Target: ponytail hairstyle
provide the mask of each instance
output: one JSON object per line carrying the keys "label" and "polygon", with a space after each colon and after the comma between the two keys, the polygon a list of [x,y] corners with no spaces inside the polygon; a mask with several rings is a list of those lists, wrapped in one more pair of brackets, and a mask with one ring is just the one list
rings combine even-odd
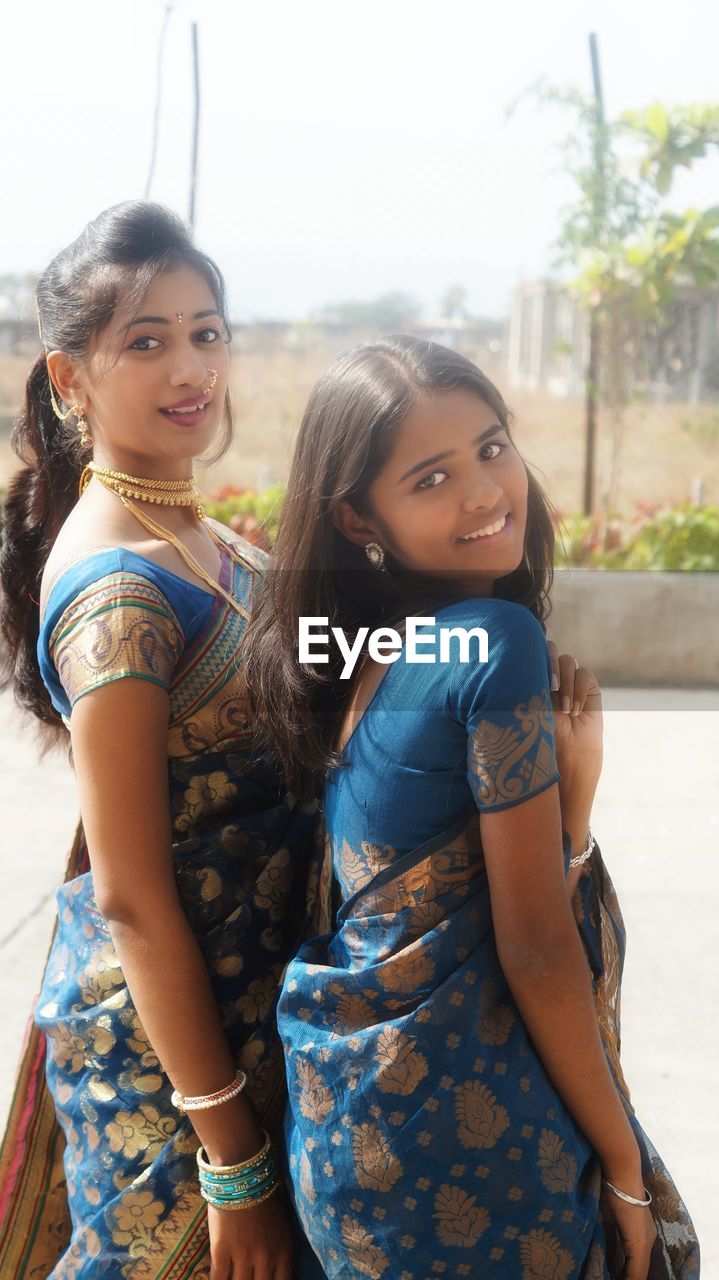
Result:
{"label": "ponytail hairstyle", "polygon": [[[255,709],[260,743],[276,757],[293,792],[318,797],[327,771],[339,762],[333,746],[352,683],[339,679],[343,660],[333,645],[326,665],[298,662],[298,620],[300,616],[325,617],[354,640],[359,629],[392,625],[410,613],[427,613],[461,598],[464,589],[456,577],[403,570],[388,553],[386,575],[369,566],[364,550],[343,536],[332,521],[339,501],[346,498],[358,513],[367,514],[367,490],[392,453],[396,428],[423,394],[462,389],[473,393],[494,411],[511,439],[511,414],[495,384],[466,357],[437,343],[402,335],[364,344],[337,358],[313,389],[299,430],[271,566],[255,604],[243,646],[244,670]],[[554,533],[550,501],[525,463],[529,485],[524,560],[519,567],[493,583],[493,596],[523,604],[544,627],[550,608],[549,594],[553,571]]]}
{"label": "ponytail hairstyle", "polygon": [[[138,307],[154,278],[167,269],[188,265],[202,274],[211,289],[229,341],[230,337],[224,281],[214,261],[193,245],[188,229],[177,215],[157,203],[131,201],[107,209],[87,225],[79,237],[56,256],[38,280],[36,295],[41,350],[27,377],[24,406],[14,424],[10,442],[22,465],[9,484],[3,514],[0,562],[0,688],[12,687],[18,705],[33,713],[48,729],[49,742],[64,737],[64,728],[40,676],[36,653],[39,630],[40,585],[48,555],[61,527],[77,500],[79,479],[86,459],[74,419],[60,420],[53,407],[46,353],[58,349],[80,364],[86,357],[91,343],[109,324],[118,306]],[[221,456],[231,440],[232,422],[228,396],[225,403],[224,430],[216,456]]]}

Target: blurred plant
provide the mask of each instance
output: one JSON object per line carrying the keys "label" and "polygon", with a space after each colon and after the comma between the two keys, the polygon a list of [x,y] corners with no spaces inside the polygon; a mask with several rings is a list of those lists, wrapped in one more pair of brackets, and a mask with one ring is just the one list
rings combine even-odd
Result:
{"label": "blurred plant", "polygon": [[268,488],[259,493],[251,489],[226,486],[205,500],[206,514],[232,529],[253,544],[269,550],[275,540],[285,491],[283,486],[277,485]]}
{"label": "blurred plant", "polygon": [[656,102],[639,111],[627,111],[607,122],[597,101],[577,89],[552,85],[542,79],[525,91],[507,108],[510,115],[527,95],[541,106],[557,106],[574,121],[560,145],[566,168],[578,188],[578,198],[563,210],[556,265],[568,266],[573,274],[573,285],[597,335],[598,349],[588,374],[589,392],[596,391],[610,414],[612,446],[608,481],[602,503],[608,510],[615,504],[618,491],[625,411],[634,394],[632,372],[648,364],[648,339],[660,342],[669,365],[673,361],[667,337],[672,306],[679,286],[706,288],[719,282],[719,205],[676,213],[664,206],[677,168],[689,168],[719,144],[719,104],[693,104],[669,107]]}
{"label": "blurred plant", "polygon": [[558,567],[576,567],[605,569],[719,572],[719,507],[683,503],[671,508],[639,504],[631,518],[625,519],[614,513],[597,512],[590,516],[578,513],[560,514],[556,529],[557,538],[555,562]]}

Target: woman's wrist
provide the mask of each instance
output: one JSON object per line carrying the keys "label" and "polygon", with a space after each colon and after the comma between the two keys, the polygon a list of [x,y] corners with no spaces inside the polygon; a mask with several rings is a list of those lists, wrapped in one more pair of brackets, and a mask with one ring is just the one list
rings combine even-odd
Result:
{"label": "woman's wrist", "polygon": [[559,798],[563,810],[570,805],[575,807],[586,806],[591,808],[601,774],[601,767],[588,766],[579,768],[576,764],[563,768],[560,763]]}
{"label": "woman's wrist", "polygon": [[631,1159],[609,1160],[601,1161],[602,1175],[603,1179],[622,1191],[626,1194],[640,1199],[644,1199],[644,1182],[640,1155],[637,1147]]}
{"label": "woman's wrist", "polygon": [[261,1149],[264,1141],[263,1134],[251,1105],[241,1095],[219,1107],[206,1111],[189,1113],[189,1118],[205,1150],[209,1163],[215,1166],[223,1166],[235,1164],[251,1158]]}
{"label": "woman's wrist", "polygon": [[630,1194],[638,1194],[636,1188],[642,1188],[642,1166],[640,1149],[626,1113],[622,1107],[619,1125],[607,1125],[606,1142],[596,1147],[602,1168],[603,1177]]}

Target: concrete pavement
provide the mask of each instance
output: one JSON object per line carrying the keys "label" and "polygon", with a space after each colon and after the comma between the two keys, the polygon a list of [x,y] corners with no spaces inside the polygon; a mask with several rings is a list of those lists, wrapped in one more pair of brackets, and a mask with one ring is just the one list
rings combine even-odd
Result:
{"label": "concrete pavement", "polygon": [[[623,995],[623,1063],[640,1120],[664,1159],[694,1218],[703,1248],[702,1280],[719,1280],[719,1241],[716,1230],[715,1153],[719,1132],[716,1085],[719,1038],[716,943],[719,908],[719,691],[605,689],[605,763],[592,824],[619,895],[629,936]],[[2,915],[0,925],[0,992],[3,1014],[0,1030],[0,1121],[5,1118],[26,1018],[38,986],[52,928],[55,888],[60,879],[76,816],[73,779],[61,753],[39,760],[32,734],[4,695],[0,700],[0,797],[2,804]]]}

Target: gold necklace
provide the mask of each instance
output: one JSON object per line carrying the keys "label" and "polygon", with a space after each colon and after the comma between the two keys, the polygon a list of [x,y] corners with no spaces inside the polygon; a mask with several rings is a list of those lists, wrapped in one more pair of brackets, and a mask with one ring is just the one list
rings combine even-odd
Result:
{"label": "gold necklace", "polygon": [[138,477],[103,467],[92,460],[85,468],[80,479],[80,494],[84,491],[94,474],[103,485],[123,497],[127,497],[154,504],[172,506],[194,506],[199,519],[205,517],[201,498],[193,476],[188,479],[170,480]]}
{"label": "gold necklace", "polygon": [[90,462],[83,471],[80,481],[80,495],[84,492],[93,475],[106,487],[117,494],[123,504],[147,530],[157,538],[165,541],[174,547],[188,568],[224,599],[244,620],[249,620],[249,612],[209,574],[179,538],[139,509],[131,499],[171,506],[193,506],[198,518],[214,542],[223,550],[227,551],[227,545],[214,531],[204,518],[204,511],[201,498],[193,477],[188,480],[159,480],[136,477],[109,469]]}

